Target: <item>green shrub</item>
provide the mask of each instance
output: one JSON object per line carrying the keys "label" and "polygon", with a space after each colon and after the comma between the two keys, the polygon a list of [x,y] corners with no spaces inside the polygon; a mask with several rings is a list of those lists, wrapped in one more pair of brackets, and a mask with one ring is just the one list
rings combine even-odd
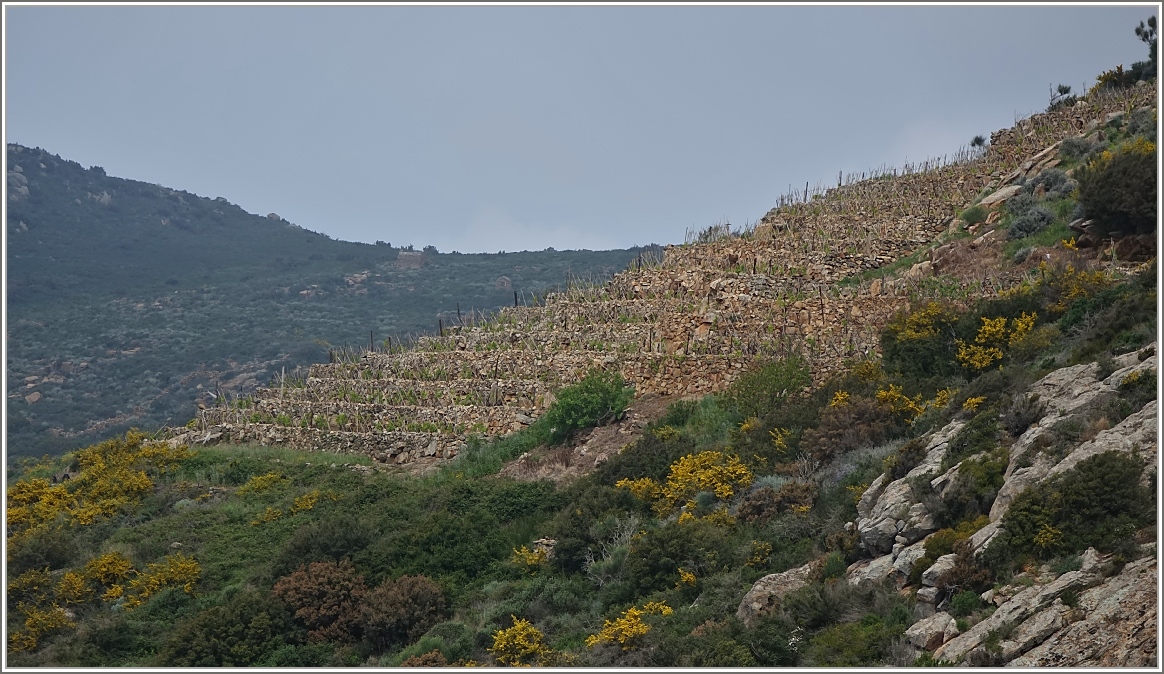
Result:
{"label": "green shrub", "polygon": [[729,550],[726,544],[728,532],[722,528],[703,520],[683,524],[671,523],[648,531],[632,541],[625,569],[639,595],[655,590],[669,589],[677,585],[679,568],[695,573],[697,578],[709,575],[732,561],[728,558]]}
{"label": "green shrub", "polygon": [[336,515],[327,517],[315,522],[310,522],[298,528],[283,545],[272,565],[273,576],[279,577],[289,574],[303,564],[320,561],[328,561],[337,562],[345,558],[351,558],[365,548],[374,537],[374,533],[362,522],[347,515]]}
{"label": "green shrub", "polygon": [[157,657],[158,665],[180,667],[242,667],[260,665],[281,647],[302,643],[302,631],[296,626],[284,605],[269,594],[248,590],[236,594],[224,604],[207,609],[180,623],[170,631],[162,645]]}
{"label": "green shrub", "polygon": [[981,606],[981,601],[978,594],[969,590],[965,590],[955,595],[950,601],[949,610],[952,615],[956,617],[964,617],[971,614]]}
{"label": "green shrub", "polygon": [[[968,457],[978,453],[992,450],[998,446],[1000,430],[998,409],[993,406],[978,412],[958,433],[950,442],[949,449],[943,463],[943,469],[947,469],[951,466]],[[991,373],[987,373],[978,379],[985,379]]]}
{"label": "green shrub", "polygon": [[1042,205],[1034,205],[1015,217],[1012,221],[1007,231],[1007,237],[1012,240],[1021,239],[1034,235],[1043,230],[1055,220],[1055,215],[1049,209]]}
{"label": "green shrub", "polygon": [[1093,150],[1097,147],[1095,143],[1081,136],[1074,136],[1064,139],[1061,143],[1059,149],[1059,155],[1065,161],[1072,162],[1081,160]]}
{"label": "green shrub", "polygon": [[1077,553],[1091,546],[1109,553],[1128,540],[1137,528],[1154,521],[1154,494],[1139,483],[1143,467],[1139,460],[1119,452],[1106,452],[1087,459],[1053,479],[1028,488],[1015,499],[1002,521],[1007,546],[1016,554],[1026,553],[1045,558],[1059,555]]}
{"label": "green shrub", "polygon": [[844,556],[840,551],[834,551],[826,557],[821,573],[823,579],[833,579],[842,577],[845,573],[847,569]]}
{"label": "green shrub", "polygon": [[1155,231],[1157,216],[1157,161],[1155,145],[1149,141],[1139,140],[1126,144],[1113,153],[1105,153],[1078,170],[1076,175],[1079,185],[1079,200],[1089,218],[1094,219],[1105,232],[1148,233]]}
{"label": "green shrub", "polygon": [[883,465],[887,474],[891,480],[901,479],[924,460],[927,455],[926,442],[924,438],[919,437],[910,440],[897,449],[894,453],[887,456],[883,461]]}
{"label": "green shrub", "polygon": [[880,606],[879,611],[867,614],[859,621],[842,623],[825,628],[813,635],[804,651],[804,658],[814,666],[841,667],[857,667],[884,664],[895,639],[901,635],[912,621],[912,616],[903,602],[891,600]]}
{"label": "green shrub", "polygon": [[1012,396],[1002,415],[1002,425],[1012,437],[1018,438],[1032,425],[1038,421],[1044,416],[1046,408],[1045,403],[1040,401],[1037,394],[1019,394]]}
{"label": "green shrub", "polygon": [[1041,186],[1044,190],[1046,199],[1061,199],[1070,195],[1078,184],[1068,176],[1065,171],[1057,168],[1049,168],[1041,172],[1030,182],[1029,187],[1032,191]]}
{"label": "green shrub", "polygon": [[608,423],[621,417],[633,397],[633,388],[626,387],[620,373],[592,370],[577,384],[563,388],[558,394],[556,400],[543,417],[543,423],[549,430],[550,444],[559,444],[572,438],[578,430]]}
{"label": "green shrub", "polygon": [[965,222],[967,226],[970,226],[984,222],[987,218],[989,213],[986,208],[980,205],[973,205],[962,212],[961,219]]}
{"label": "green shrub", "polygon": [[759,363],[731,384],[724,396],[734,404],[739,415],[744,418],[765,416],[769,411],[779,406],[787,397],[795,395],[803,388],[811,384],[811,376],[806,362],[799,357],[794,356],[779,360],[773,360]]}

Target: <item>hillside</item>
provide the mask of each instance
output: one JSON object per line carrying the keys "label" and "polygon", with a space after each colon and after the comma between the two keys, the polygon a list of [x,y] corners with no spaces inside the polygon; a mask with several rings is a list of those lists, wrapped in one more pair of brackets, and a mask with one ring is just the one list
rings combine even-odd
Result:
{"label": "hillside", "polygon": [[899,171],[851,177],[836,188],[783,201],[745,232],[711,228],[600,283],[580,284],[490,317],[467,317],[405,346],[340,352],[305,373],[210,406],[163,441],[131,433],[52,460],[22,462],[8,487],[8,664],[15,666],[565,666],[590,667],[1157,666],[1158,419],[1156,214],[1158,93],[1154,82],[1108,84],[992,134],[982,148]]}
{"label": "hillside", "polygon": [[548,251],[470,255],[336,241],[277,218],[250,214],[220,198],[212,199],[147,183],[109,177],[98,167],[86,168],[39,149],[9,145],[7,170],[9,188],[7,250],[9,456],[57,453],[136,427],[146,429],[183,424],[196,414],[196,403],[214,404],[214,394],[240,395],[283,374],[328,358],[328,346],[365,345],[434,332],[462,316],[513,305],[515,291],[523,303],[576,279],[597,279],[621,270],[645,249],[617,251]]}

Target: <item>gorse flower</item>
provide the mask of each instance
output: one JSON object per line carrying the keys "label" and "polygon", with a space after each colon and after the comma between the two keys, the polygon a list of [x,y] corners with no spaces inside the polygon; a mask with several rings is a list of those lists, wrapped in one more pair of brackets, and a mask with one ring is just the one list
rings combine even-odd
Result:
{"label": "gorse flower", "polygon": [[664,602],[647,602],[642,609],[632,606],[624,611],[620,617],[614,620],[605,620],[602,630],[586,639],[586,645],[591,648],[601,643],[619,643],[623,650],[629,650],[637,646],[639,638],[648,633],[652,627],[643,621],[643,616],[649,614],[656,614],[665,616],[673,614],[673,609]]}
{"label": "gorse flower", "polygon": [[544,643],[544,635],[528,621],[511,616],[514,625],[507,629],[498,630],[493,636],[493,644],[486,649],[502,664],[512,666],[528,666],[542,662],[552,651]]}

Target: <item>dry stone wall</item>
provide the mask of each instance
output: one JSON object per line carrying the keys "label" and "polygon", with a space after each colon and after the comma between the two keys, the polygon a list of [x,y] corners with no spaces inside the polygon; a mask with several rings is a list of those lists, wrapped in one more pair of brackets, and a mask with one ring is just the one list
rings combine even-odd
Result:
{"label": "dry stone wall", "polygon": [[[262,388],[245,405],[206,410],[188,439],[207,442],[226,440],[280,443],[316,451],[365,453],[384,463],[437,462],[451,459],[471,434],[499,435],[527,426],[548,408],[560,388],[576,381],[592,368],[617,369],[638,394],[695,395],[724,390],[758,358],[798,353],[808,358],[816,384],[828,378],[848,361],[874,355],[882,327],[911,301],[936,296],[988,297],[1008,285],[1006,277],[946,278],[941,286],[926,282],[940,266],[937,255],[919,255],[955,224],[954,215],[976,198],[1054,162],[1054,144],[1103,123],[1110,115],[1155,102],[1155,87],[1094,95],[1072,108],[1037,114],[993,135],[986,151],[848,182],[802,201],[786,200],[766,214],[751,233],[666,248],[662,260],[641,262],[598,287],[576,287],[545,297],[540,305],[505,308],[489,321],[456,325],[390,353],[368,353],[353,361],[314,365],[303,385]],[[892,270],[897,261],[916,253],[920,261],[881,278],[859,279],[870,270]]]}

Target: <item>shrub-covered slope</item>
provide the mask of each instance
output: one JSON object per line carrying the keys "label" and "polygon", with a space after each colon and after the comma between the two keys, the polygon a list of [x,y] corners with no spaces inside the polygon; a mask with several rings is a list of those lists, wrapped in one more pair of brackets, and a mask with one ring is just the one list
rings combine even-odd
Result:
{"label": "shrub-covered slope", "polygon": [[599,278],[623,270],[641,251],[548,251],[469,255],[425,250],[421,267],[397,266],[402,247],[337,241],[277,218],[250,214],[221,198],[210,199],[148,183],[117,178],[38,149],[9,144],[7,155],[8,186],[7,261],[9,455],[24,456],[63,451],[135,427],[185,424],[197,411],[196,403],[215,404],[214,393],[241,395],[281,374],[328,358],[328,346],[400,344],[407,335],[434,333],[459,317],[513,305],[515,290],[526,301],[573,280]]}

